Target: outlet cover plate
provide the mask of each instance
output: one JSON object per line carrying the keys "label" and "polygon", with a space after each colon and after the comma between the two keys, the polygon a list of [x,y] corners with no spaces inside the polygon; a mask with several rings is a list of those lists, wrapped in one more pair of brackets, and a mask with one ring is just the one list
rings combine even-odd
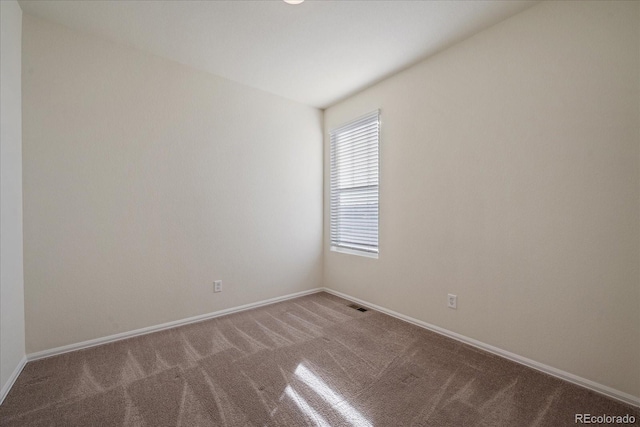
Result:
{"label": "outlet cover plate", "polygon": [[457,295],[452,294],[448,294],[448,307],[453,309],[457,309]]}

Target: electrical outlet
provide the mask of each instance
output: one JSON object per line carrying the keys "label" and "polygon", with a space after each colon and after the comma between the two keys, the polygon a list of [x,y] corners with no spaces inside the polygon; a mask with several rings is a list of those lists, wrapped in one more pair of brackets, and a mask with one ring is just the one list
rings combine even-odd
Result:
{"label": "electrical outlet", "polygon": [[214,292],[221,292],[222,290],[222,282],[221,280],[217,280],[215,281],[214,282]]}
{"label": "electrical outlet", "polygon": [[448,294],[448,307],[453,309],[457,309],[457,296],[452,294]]}

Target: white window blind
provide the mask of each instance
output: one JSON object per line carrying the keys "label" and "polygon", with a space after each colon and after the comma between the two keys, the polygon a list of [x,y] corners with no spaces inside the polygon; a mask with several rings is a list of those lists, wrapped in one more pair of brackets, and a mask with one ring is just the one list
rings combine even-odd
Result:
{"label": "white window blind", "polygon": [[337,249],[346,249],[367,254],[378,254],[379,183],[379,109],[330,132],[331,150],[331,198],[330,229],[331,247]]}

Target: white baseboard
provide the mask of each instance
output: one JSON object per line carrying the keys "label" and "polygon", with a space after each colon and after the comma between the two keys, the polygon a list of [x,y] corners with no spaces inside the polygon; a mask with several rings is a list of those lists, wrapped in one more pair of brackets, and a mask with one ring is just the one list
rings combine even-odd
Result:
{"label": "white baseboard", "polygon": [[598,383],[593,381],[513,353],[451,331],[405,315],[388,309],[358,298],[327,288],[322,288],[326,292],[360,304],[421,327],[500,356],[561,379],[583,387],[612,398],[634,406],[640,407],[640,398]]}
{"label": "white baseboard", "polygon": [[227,309],[135,330],[64,346],[29,354],[23,359],[12,375],[9,381],[4,386],[0,395],[0,404],[8,392],[27,361],[32,361],[73,351],[100,345],[196,322],[271,304],[302,296],[324,291],[332,294],[361,304],[402,320],[508,359],[599,393],[612,398],[634,406],[640,407],[640,398],[553,367],[513,353],[428,323],[329,288],[315,288],[310,290],[299,292]]}
{"label": "white baseboard", "polygon": [[165,323],[121,333],[68,345],[29,354],[25,357],[27,361],[33,361],[62,354],[69,352],[101,345],[137,336],[159,331],[206,320],[259,307],[323,291],[323,288],[315,288],[313,289],[294,293],[279,297],[272,298],[231,308]]}
{"label": "white baseboard", "polygon": [[18,377],[22,371],[27,362],[27,357],[24,355],[16,367],[7,381],[2,387],[0,391],[0,405],[1,405]]}

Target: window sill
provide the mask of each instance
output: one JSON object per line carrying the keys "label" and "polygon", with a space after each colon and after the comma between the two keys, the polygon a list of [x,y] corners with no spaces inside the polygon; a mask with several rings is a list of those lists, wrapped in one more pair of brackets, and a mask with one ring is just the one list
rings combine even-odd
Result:
{"label": "window sill", "polygon": [[333,252],[337,252],[342,253],[354,255],[370,258],[377,259],[379,258],[379,254],[375,253],[368,252],[351,249],[343,248],[341,247],[331,246],[330,250]]}

